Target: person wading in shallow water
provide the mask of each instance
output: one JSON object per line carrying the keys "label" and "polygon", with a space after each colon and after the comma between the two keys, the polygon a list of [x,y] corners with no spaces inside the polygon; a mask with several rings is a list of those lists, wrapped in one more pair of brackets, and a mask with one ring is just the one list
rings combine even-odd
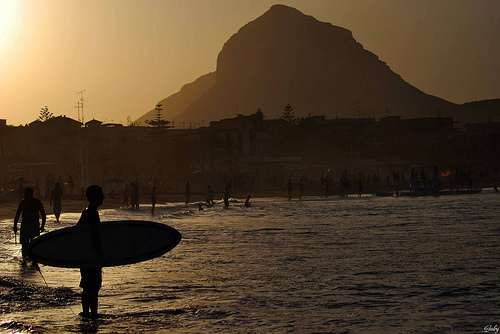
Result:
{"label": "person wading in shallow water", "polygon": [[153,186],[151,194],[151,198],[152,208],[151,214],[154,214],[155,207],[157,200],[156,191],[157,187],[155,186]]}
{"label": "person wading in shallow water", "polygon": [[[17,234],[17,223],[22,213],[22,219],[20,231],[20,241],[22,245],[22,250],[23,264],[25,264],[27,259],[27,247],[30,241],[44,231],[46,220],[46,214],[42,202],[34,197],[34,192],[32,188],[26,188],[24,191],[24,197],[19,204],[14,220],[14,224],[13,229],[15,234]],[[39,225],[39,212],[42,217],[42,226]]]}
{"label": "person wading in shallow water", "polygon": [[102,285],[102,266],[104,263],[102,256],[101,241],[98,232],[98,225],[100,222],[98,207],[103,204],[104,196],[101,186],[96,185],[92,185],[86,189],[86,196],[89,202],[88,206],[83,212],[77,225],[84,224],[89,224],[92,238],[92,243],[100,264],[93,268],[80,268],[81,276],[80,287],[83,288],[81,302],[82,300],[82,311],[81,315],[86,318],[90,317],[94,319],[98,317],[98,293]]}
{"label": "person wading in shallow water", "polygon": [[49,205],[53,205],[54,212],[57,222],[59,222],[59,218],[62,211],[62,199],[63,193],[59,183],[56,183],[54,188],[51,193],[50,201]]}

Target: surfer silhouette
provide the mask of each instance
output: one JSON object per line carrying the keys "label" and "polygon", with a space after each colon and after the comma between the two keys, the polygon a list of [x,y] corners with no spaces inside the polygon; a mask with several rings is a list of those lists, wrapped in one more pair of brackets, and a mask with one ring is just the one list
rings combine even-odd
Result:
{"label": "surfer silhouette", "polygon": [[[83,290],[81,299],[82,303],[82,316],[86,318],[90,317],[94,319],[98,317],[98,293],[102,285],[102,266],[98,266],[93,268],[80,268],[81,277],[80,286]],[[88,206],[83,212],[77,224],[91,224],[91,230],[92,240],[93,246],[102,265],[103,263],[101,245],[101,241],[98,232],[97,227],[100,222],[98,207],[103,204],[104,196],[102,188],[97,185],[90,185],[86,191],[86,196],[89,202]]]}
{"label": "surfer silhouette", "polygon": [[[22,213],[22,219],[20,231],[20,240],[22,247],[23,264],[25,264],[27,259],[27,247],[30,241],[44,231],[46,220],[46,214],[42,202],[34,197],[34,192],[32,188],[24,188],[24,197],[19,204],[14,220],[14,224],[13,229],[15,234],[17,234],[17,223]],[[42,218],[42,225],[39,224],[39,213]]]}
{"label": "surfer silhouette", "polygon": [[59,183],[56,183],[54,188],[51,193],[50,201],[49,205],[53,206],[54,212],[57,222],[59,222],[59,218],[62,211],[62,202],[61,200],[63,193]]}

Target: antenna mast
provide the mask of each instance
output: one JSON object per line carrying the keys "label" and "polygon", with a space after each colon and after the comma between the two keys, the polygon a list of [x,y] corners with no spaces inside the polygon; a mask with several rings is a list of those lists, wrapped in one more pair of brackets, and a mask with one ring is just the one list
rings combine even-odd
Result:
{"label": "antenna mast", "polygon": [[[80,91],[74,94],[80,94],[81,98],[80,97],[80,101],[77,102],[78,114],[78,121],[80,121],[84,126],[84,119],[83,112],[84,102],[83,93],[87,90],[85,89],[81,91]],[[81,120],[80,117],[80,108],[81,110]]]}
{"label": "antenna mast", "polygon": [[[86,129],[85,128],[83,110],[84,104],[83,93],[87,90],[85,89],[75,94],[80,94],[80,100],[77,105],[78,111],[78,119],[81,123],[82,128],[79,142],[80,164],[80,168],[81,186],[85,188],[89,185],[89,171],[88,160],[87,139],[85,133]],[[81,110],[81,120],[80,117],[80,108]]]}

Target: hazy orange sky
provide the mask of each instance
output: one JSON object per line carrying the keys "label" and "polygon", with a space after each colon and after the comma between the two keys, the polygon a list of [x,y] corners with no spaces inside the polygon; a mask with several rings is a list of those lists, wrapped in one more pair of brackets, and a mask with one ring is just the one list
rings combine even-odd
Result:
{"label": "hazy orange sky", "polygon": [[42,107],[47,106],[53,114],[77,118],[76,106],[80,96],[77,92],[85,89],[85,121],[94,118],[104,121],[126,122],[128,116],[135,120],[153,108],[158,101],[178,91],[182,86],[215,69],[217,56],[225,42],[244,25],[261,15],[277,2],[288,5],[316,18],[351,30],[355,39],[385,62],[408,82],[425,92],[458,103],[485,99],[500,98],[500,0],[298,0],[294,1],[240,0],[0,0],[0,117],[13,125],[29,123],[37,118]]}

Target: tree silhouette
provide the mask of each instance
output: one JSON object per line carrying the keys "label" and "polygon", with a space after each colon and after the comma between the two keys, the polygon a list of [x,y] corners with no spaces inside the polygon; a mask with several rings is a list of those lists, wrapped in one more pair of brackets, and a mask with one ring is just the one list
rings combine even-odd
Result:
{"label": "tree silhouette", "polygon": [[151,120],[146,120],[145,122],[150,125],[154,127],[161,128],[167,127],[170,122],[171,121],[163,120],[162,107],[162,105],[161,104],[157,104],[155,108],[156,112],[155,117],[155,119]]}
{"label": "tree silhouette", "polygon": [[40,115],[38,118],[40,121],[44,122],[54,117],[53,114],[54,113],[49,112],[49,110],[47,106],[41,108]]}
{"label": "tree silhouette", "polygon": [[285,120],[287,123],[295,125],[297,122],[297,118],[296,120],[295,115],[292,106],[289,104],[287,104],[281,116],[281,119]]}
{"label": "tree silhouette", "polygon": [[264,118],[264,116],[261,108],[259,106],[256,112],[257,115],[262,115],[262,118]]}

